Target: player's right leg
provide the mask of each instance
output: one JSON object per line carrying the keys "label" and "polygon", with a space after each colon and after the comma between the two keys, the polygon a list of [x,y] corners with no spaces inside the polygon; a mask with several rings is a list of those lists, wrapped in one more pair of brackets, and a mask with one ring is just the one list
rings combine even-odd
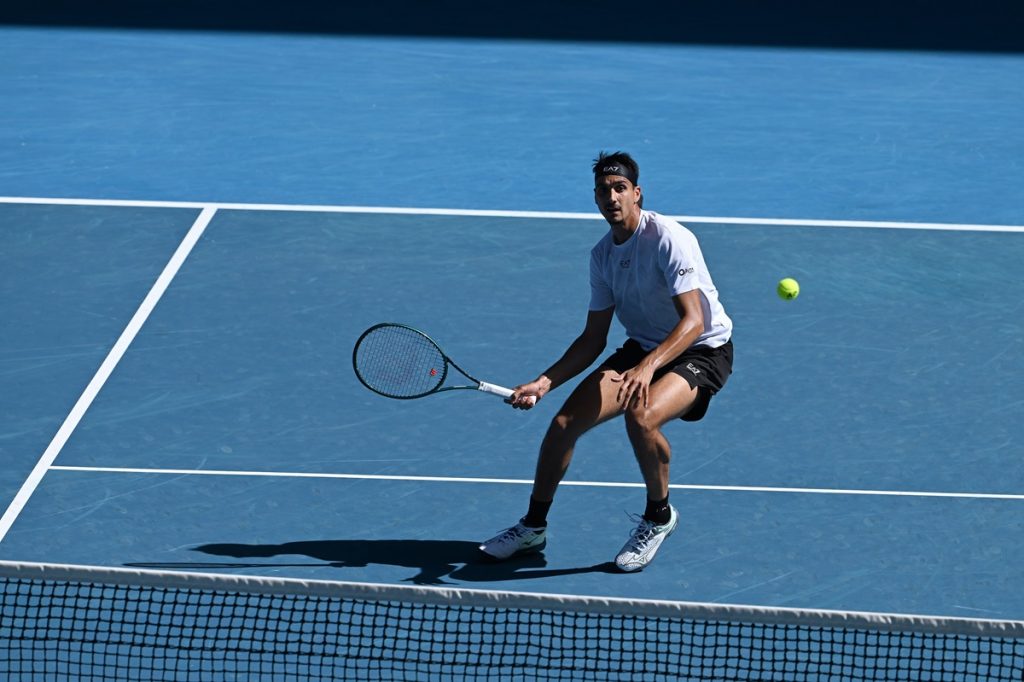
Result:
{"label": "player's right leg", "polygon": [[622,413],[623,409],[617,398],[619,384],[610,381],[619,373],[606,369],[600,368],[582,381],[565,402],[551,423],[542,442],[538,458],[529,509],[521,521],[480,545],[480,551],[490,558],[505,559],[522,554],[539,551],[546,545],[546,515],[558,486],[570,464],[577,440],[585,433],[597,425]]}
{"label": "player's right leg", "polygon": [[568,398],[550,424],[541,445],[535,473],[532,498],[544,501],[552,501],[558,485],[566,473],[574,453],[576,443],[581,436],[596,426],[623,413],[623,405],[616,399],[620,385],[611,380],[620,374],[609,369],[599,368],[580,383]]}

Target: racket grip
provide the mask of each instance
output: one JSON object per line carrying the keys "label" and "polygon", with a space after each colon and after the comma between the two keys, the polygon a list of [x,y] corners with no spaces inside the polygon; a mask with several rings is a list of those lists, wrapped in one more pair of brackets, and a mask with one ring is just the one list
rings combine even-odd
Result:
{"label": "racket grip", "polygon": [[484,382],[480,382],[477,388],[483,392],[493,394],[501,397],[507,399],[513,395],[513,390],[496,385]]}

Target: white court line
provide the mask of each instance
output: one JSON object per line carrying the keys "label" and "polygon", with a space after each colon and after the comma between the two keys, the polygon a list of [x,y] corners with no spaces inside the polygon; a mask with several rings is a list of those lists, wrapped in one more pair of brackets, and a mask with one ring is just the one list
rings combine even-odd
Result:
{"label": "white court line", "polygon": [[172,256],[160,275],[97,371],[0,520],[0,542],[4,538],[86,412],[162,296],[216,212],[215,208],[205,207],[202,211]]}
{"label": "white court line", "polygon": [[[153,208],[174,208],[265,211],[446,216],[488,217],[543,219],[603,220],[599,213],[590,213],[423,208],[276,204],[123,200],[21,197],[0,197],[0,204],[29,204]],[[930,223],[882,221],[835,220],[694,216],[668,216],[680,222],[761,226],[786,226],[840,228],[867,228],[1024,233],[1024,226],[951,223]]]}
{"label": "white court line", "polygon": [[[299,478],[365,480],[490,484],[532,485],[532,480],[516,479],[454,477],[294,472],[144,468],[77,466],[52,466],[51,470],[86,472],[182,475]],[[670,489],[736,492],[766,492],[779,493],[919,497],[1014,500],[1024,500],[1024,494],[968,493],[845,489],[699,485],[672,484]],[[643,483],[579,481],[562,481],[561,486],[617,488],[643,488]]]}
{"label": "white court line", "polygon": [[[84,392],[69,414],[39,461],[0,520],[0,542],[4,538],[48,469],[189,474],[291,476],[402,480],[525,484],[531,481],[496,479],[466,479],[431,477],[399,477],[328,474],[288,474],[272,472],[243,472],[176,470],[147,470],[57,467],[52,464],[197,241],[218,209],[231,210],[494,217],[538,219],[572,219],[601,220],[597,213],[581,213],[348,206],[155,201],[26,197],[0,197],[0,204],[22,204],[201,209],[201,214]],[[688,216],[671,216],[680,221],[694,223],[854,228],[922,229],[956,231],[1002,232],[1024,233],[1024,226],[928,223]],[[972,498],[989,499],[1024,499],[1024,495],[882,491],[726,486],[700,486],[672,485],[673,489],[690,489],[731,491]],[[563,485],[583,485],[607,487],[641,487],[639,483],[567,482]]]}

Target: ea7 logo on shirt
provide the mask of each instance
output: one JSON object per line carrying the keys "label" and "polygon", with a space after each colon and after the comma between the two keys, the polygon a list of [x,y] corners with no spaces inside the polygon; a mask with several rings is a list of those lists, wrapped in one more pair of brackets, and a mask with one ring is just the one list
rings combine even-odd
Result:
{"label": "ea7 logo on shirt", "polygon": [[677,274],[681,277],[694,272],[694,268],[692,267],[686,267],[680,269]]}
{"label": "ea7 logo on shirt", "polygon": [[619,264],[621,268],[629,268],[630,266],[631,260],[629,259],[623,259],[622,261],[621,259]]}

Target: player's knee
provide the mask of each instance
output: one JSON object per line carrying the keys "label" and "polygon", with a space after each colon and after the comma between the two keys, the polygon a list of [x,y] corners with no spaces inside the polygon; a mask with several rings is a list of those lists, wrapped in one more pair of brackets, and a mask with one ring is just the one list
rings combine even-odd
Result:
{"label": "player's knee", "polygon": [[580,435],[575,427],[576,420],[571,414],[560,413],[552,419],[547,432],[545,440],[552,442],[557,442],[561,443],[575,441]]}
{"label": "player's knee", "polygon": [[626,426],[629,432],[638,434],[655,432],[660,428],[661,424],[655,415],[649,408],[642,406],[631,406],[625,410],[624,415]]}

